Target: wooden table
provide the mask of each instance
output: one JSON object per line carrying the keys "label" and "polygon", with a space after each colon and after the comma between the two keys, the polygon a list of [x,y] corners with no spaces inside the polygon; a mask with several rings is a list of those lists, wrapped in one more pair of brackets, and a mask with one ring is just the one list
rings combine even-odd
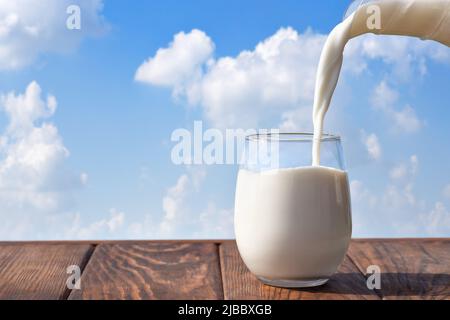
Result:
{"label": "wooden table", "polygon": [[[0,243],[0,299],[234,299],[421,299],[450,299],[450,239],[432,239],[364,240],[352,240],[349,251],[337,274],[324,286],[315,289],[293,290],[277,288],[263,285],[252,276],[244,265],[237,251],[235,241],[151,241],[129,242],[64,242]],[[369,265],[378,265],[382,270],[380,290],[368,290],[366,283],[366,270]],[[81,271],[81,290],[67,289],[67,266],[78,265]]]}

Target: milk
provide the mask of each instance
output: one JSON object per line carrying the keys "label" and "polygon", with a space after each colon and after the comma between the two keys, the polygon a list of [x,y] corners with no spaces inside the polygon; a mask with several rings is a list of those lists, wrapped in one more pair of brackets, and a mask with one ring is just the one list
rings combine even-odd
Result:
{"label": "milk", "polygon": [[[418,37],[422,39],[429,39],[437,41],[450,47],[450,0],[381,0],[371,2],[359,8],[334,29],[330,34],[323,49],[317,73],[313,117],[315,139],[313,147],[313,165],[320,165],[320,138],[322,134],[325,115],[328,110],[332,96],[336,87],[343,61],[344,48],[350,39],[368,33],[388,35],[401,35]],[[373,26],[367,21],[374,12],[370,6],[378,5],[381,15],[381,29],[369,29]]]}
{"label": "milk", "polygon": [[349,187],[346,171],[322,167],[305,167],[255,172],[241,169],[238,176],[235,207],[235,230],[239,251],[245,263],[252,273],[265,280],[304,281],[321,279],[325,281],[335,272],[345,256],[351,236],[351,217]]}

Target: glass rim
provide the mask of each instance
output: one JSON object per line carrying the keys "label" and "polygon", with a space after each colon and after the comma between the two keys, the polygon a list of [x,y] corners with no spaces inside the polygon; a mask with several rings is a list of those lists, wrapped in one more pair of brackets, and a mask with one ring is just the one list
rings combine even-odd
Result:
{"label": "glass rim", "polygon": [[[284,142],[314,142],[314,133],[308,132],[291,132],[275,133],[269,132],[271,133],[263,133],[253,134],[246,136],[246,141],[260,141],[262,140]],[[329,141],[340,142],[341,140],[341,136],[327,133],[323,133],[320,141],[323,142]]]}

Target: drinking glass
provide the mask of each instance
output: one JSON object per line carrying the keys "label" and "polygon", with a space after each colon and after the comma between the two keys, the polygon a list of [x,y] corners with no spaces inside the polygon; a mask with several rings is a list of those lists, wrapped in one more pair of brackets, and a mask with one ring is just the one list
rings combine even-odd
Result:
{"label": "drinking glass", "polygon": [[[352,229],[349,184],[344,162],[340,136],[324,134],[321,140],[321,166],[311,166],[313,133],[268,133],[246,137],[244,154],[237,180],[235,207],[235,231],[238,248],[244,262],[250,271],[264,283],[273,286],[297,288],[318,286],[326,283],[337,270],[344,258],[350,241]],[[267,154],[261,162],[261,144]],[[268,165],[267,158],[272,160]]]}

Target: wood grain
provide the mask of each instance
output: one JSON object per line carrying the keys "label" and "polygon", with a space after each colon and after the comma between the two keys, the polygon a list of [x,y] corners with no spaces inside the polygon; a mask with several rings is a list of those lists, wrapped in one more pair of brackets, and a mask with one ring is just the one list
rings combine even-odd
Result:
{"label": "wood grain", "polygon": [[384,299],[450,299],[450,240],[442,239],[420,240],[416,239],[400,240],[394,240],[354,240],[351,245],[349,251],[349,255],[361,272],[365,274],[368,266],[373,265],[378,265],[381,269],[381,288],[380,293]]}
{"label": "wood grain", "polygon": [[168,243],[111,244],[102,244],[97,247],[81,279],[81,290],[73,290],[69,299],[143,299],[223,299],[219,264],[218,249],[216,244],[210,243],[192,243],[172,242]]}
{"label": "wood grain", "polygon": [[63,299],[67,297],[68,293],[66,282],[69,276],[66,272],[68,266],[77,265],[83,268],[92,250],[92,246],[75,244],[57,245],[29,244],[20,246],[3,244],[0,248],[0,299],[16,300],[23,299],[37,299],[44,300]]}
{"label": "wood grain", "polygon": [[[315,289],[293,290],[265,286],[248,271],[241,259],[234,241],[224,241],[218,247],[218,241],[154,241],[100,242],[92,255],[94,246],[88,242],[0,243],[0,299],[107,299],[309,299],[376,299],[380,296],[385,299],[450,299],[450,239],[374,239],[368,240],[353,240],[346,259],[335,276],[324,286]],[[374,292],[367,289],[364,274],[369,265],[378,265],[381,269],[382,286],[380,291]],[[82,290],[67,290],[66,285],[66,267],[76,264],[84,270],[81,284]]]}
{"label": "wood grain", "polygon": [[379,299],[376,293],[367,289],[366,284],[366,280],[356,267],[349,259],[345,259],[338,272],[327,284],[318,288],[306,289],[291,289],[277,288],[264,285],[251,274],[244,264],[238,252],[237,247],[234,241],[226,241],[220,247],[220,252],[222,275],[224,291],[224,298],[228,300],[251,300],[258,299],[267,300],[271,299],[282,300],[322,300],[327,299],[334,300]]}

